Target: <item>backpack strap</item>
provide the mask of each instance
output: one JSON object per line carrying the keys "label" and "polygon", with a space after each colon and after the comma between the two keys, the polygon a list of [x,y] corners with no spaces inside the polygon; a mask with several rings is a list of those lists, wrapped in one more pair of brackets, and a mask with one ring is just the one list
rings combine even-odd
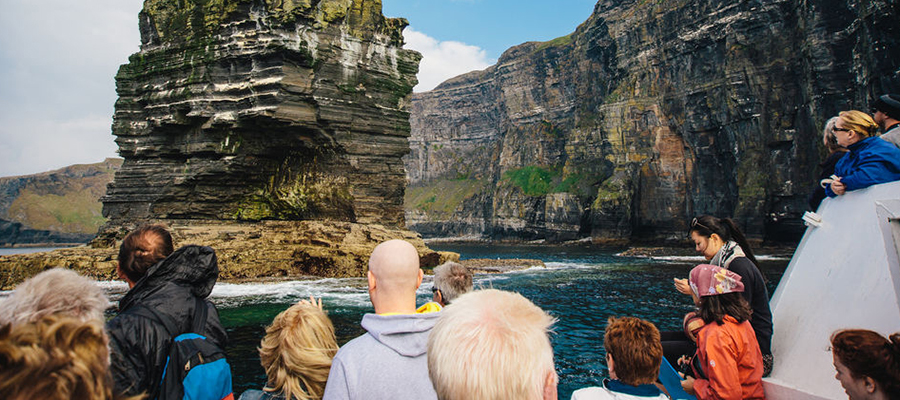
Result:
{"label": "backpack strap", "polygon": [[193,320],[192,325],[193,332],[202,335],[207,322],[208,312],[208,305],[206,301],[198,297],[197,296],[195,304],[194,316]]}
{"label": "backpack strap", "polygon": [[139,306],[127,311],[129,313],[141,316],[155,321],[163,325],[170,337],[176,336],[180,333],[176,323],[172,318],[161,314],[151,307]]}
{"label": "backpack strap", "polygon": [[[144,306],[138,306],[128,311],[129,313],[141,316],[158,322],[163,325],[170,337],[174,338],[182,333],[182,329],[179,329],[178,325],[171,317],[161,314],[153,308]],[[195,298],[195,307],[192,324],[192,331],[198,334],[202,334],[205,327],[208,314],[208,306],[204,300],[199,298]]]}

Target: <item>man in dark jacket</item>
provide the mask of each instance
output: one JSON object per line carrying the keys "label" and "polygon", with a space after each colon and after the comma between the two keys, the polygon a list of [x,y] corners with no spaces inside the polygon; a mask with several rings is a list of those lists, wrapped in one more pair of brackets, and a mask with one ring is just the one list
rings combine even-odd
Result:
{"label": "man in dark jacket", "polygon": [[[217,311],[213,304],[206,300],[218,278],[217,260],[213,248],[191,245],[172,252],[171,236],[162,226],[150,225],[138,229],[127,236],[120,249],[118,269],[119,275],[130,285],[130,290],[119,302],[119,314],[107,323],[107,329],[110,337],[111,371],[117,392],[129,395],[148,393],[148,399],[155,399],[165,366],[169,345],[173,337],[190,330],[198,298],[208,308],[207,319],[203,334],[221,348],[225,347],[227,336],[219,320]],[[150,309],[149,314],[168,319],[179,327],[181,332],[168,332],[165,326],[155,318],[148,318],[141,308]]]}

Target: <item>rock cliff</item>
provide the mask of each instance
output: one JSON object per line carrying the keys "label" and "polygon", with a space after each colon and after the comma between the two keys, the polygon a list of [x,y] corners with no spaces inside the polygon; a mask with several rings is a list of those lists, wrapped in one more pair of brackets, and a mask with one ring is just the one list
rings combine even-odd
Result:
{"label": "rock cliff", "polygon": [[495,66],[448,80],[429,92],[412,95],[410,153],[405,160],[410,184],[406,198],[408,226],[428,236],[480,235],[497,238],[565,240],[590,236],[595,241],[682,239],[692,216],[703,213],[734,217],[749,235],[776,241],[799,238],[800,220],[819,160],[824,156],[820,133],[826,119],[844,109],[864,109],[877,94],[900,91],[900,59],[889,51],[900,46],[897,2],[821,0],[730,1],[688,0],[666,2],[600,0],[591,16],[571,34],[545,43],[524,43],[505,52]]}
{"label": "rock cliff", "polygon": [[404,229],[403,199],[406,182],[402,156],[408,153],[409,120],[408,105],[421,55],[402,48],[405,20],[384,18],[380,0],[145,0],[139,19],[142,46],[116,74],[117,94],[112,130],[124,162],[103,198],[103,215],[109,219],[89,248],[66,249],[47,254],[0,257],[0,272],[6,288],[48,266],[66,266],[100,278],[114,278],[116,245],[126,232],[143,223],[155,222],[169,225],[180,244],[196,243],[215,247],[222,265],[222,279],[257,278],[276,276],[362,276],[370,251],[381,241],[400,237],[418,246],[424,267],[436,265],[442,256],[428,249],[416,234]]}
{"label": "rock cliff", "polygon": [[245,221],[325,219],[403,227],[402,201],[406,181],[401,157],[408,153],[408,97],[415,83],[420,54],[401,48],[405,20],[384,18],[379,0],[322,0],[314,1],[250,0],[200,1],[146,0],[140,16],[141,48],[116,75],[118,98],[115,107],[113,130],[124,164],[103,199],[103,214],[110,219],[102,234],[147,219],[181,219]]}

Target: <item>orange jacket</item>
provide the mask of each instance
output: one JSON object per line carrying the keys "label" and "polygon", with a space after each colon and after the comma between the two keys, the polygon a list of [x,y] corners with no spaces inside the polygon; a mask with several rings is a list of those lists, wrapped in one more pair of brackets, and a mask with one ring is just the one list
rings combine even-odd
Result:
{"label": "orange jacket", "polygon": [[698,334],[698,356],[704,372],[708,379],[697,379],[694,383],[694,389],[699,400],[714,399],[766,399],[762,384],[763,366],[762,355],[753,329],[748,320],[739,324],[732,316],[725,316],[723,326],[713,322],[705,325]]}

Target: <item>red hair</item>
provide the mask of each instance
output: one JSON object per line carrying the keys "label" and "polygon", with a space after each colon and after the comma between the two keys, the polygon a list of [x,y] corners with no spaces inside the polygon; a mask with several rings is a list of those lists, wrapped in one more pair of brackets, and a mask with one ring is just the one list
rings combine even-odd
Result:
{"label": "red hair", "polygon": [[614,370],[617,378],[624,383],[632,386],[653,383],[657,380],[663,353],[659,331],[652,323],[633,317],[609,317],[604,337],[604,344],[607,354],[612,356],[614,363]]}
{"label": "red hair", "polygon": [[855,379],[866,377],[872,378],[883,391],[891,398],[900,398],[900,333],[895,333],[886,338],[875,332],[869,330],[853,329],[835,332],[831,339],[833,354],[848,368]]}

